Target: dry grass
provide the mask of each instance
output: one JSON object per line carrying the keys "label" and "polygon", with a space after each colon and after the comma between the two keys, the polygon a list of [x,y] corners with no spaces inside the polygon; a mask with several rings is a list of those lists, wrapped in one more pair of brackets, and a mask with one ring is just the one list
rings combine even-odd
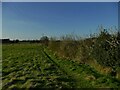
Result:
{"label": "dry grass", "polygon": [[91,60],[90,60],[86,63],[88,64],[92,67],[96,69],[96,70],[102,74],[106,74],[104,75],[111,74],[109,73],[113,70],[112,69],[111,67],[106,67],[101,65],[97,63],[95,59]]}
{"label": "dry grass", "polygon": [[[71,59],[78,62],[79,63],[88,64],[92,67],[94,68],[99,72],[106,75],[111,74],[113,67],[115,71],[118,66],[119,68],[119,64],[120,62],[118,53],[120,50],[120,44],[119,46],[120,41],[117,35],[118,34],[111,34],[104,29],[102,27],[102,30],[100,30],[100,33],[92,36],[89,38],[83,39],[76,39],[76,37],[78,38],[78,36],[72,35],[67,35],[63,36],[60,38],[60,42],[58,42],[55,40],[51,40],[48,47],[58,55],[59,57],[69,59],[69,60]],[[120,76],[119,70],[117,70],[117,76],[115,77],[119,78]]]}

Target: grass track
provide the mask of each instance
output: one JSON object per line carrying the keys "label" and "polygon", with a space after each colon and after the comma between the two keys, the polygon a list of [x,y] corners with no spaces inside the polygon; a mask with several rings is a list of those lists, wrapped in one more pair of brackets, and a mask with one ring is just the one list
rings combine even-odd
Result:
{"label": "grass track", "polygon": [[19,45],[15,44],[17,45],[11,45],[11,47],[8,45],[4,45],[3,48],[3,78],[2,76],[3,84],[3,89],[14,88],[49,88],[60,88],[64,87],[64,88],[73,86],[72,85],[72,81],[70,81],[69,77],[62,71],[59,68],[59,67],[54,64],[45,54],[42,50],[43,50],[40,45],[27,45],[29,44],[23,45]]}
{"label": "grass track", "polygon": [[46,48],[43,48],[41,45],[37,44],[15,44],[11,45],[7,44],[9,45],[3,45],[3,50],[2,48],[3,53],[2,68],[2,74],[3,74],[2,78],[3,84],[2,82],[3,88],[3,90],[7,90],[9,88],[33,88],[55,88],[59,89],[62,88],[84,88],[107,87],[116,87],[114,88],[120,87],[120,81],[119,81],[115,79],[114,78],[99,74],[99,73],[92,68],[90,66],[76,63],[71,60],[67,60],[61,59],[57,57],[51,52]]}
{"label": "grass track", "polygon": [[67,60],[59,58],[58,57],[54,55],[54,53],[49,50],[45,48],[44,50],[49,57],[51,57],[51,58],[55,63],[59,65],[61,69],[65,69],[64,70],[67,74],[68,75],[77,82],[75,82],[75,87],[78,88],[120,88],[120,81],[108,75],[104,75],[100,74],[100,73],[90,66],[86,64],[81,64],[77,63],[72,60]]}

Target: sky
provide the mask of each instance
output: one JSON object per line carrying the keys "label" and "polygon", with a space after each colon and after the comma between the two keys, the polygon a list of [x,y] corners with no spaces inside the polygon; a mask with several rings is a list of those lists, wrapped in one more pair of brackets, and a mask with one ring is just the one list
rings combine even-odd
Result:
{"label": "sky", "polygon": [[0,14],[1,12],[0,17],[0,38],[2,38],[2,3],[0,3]]}
{"label": "sky", "polygon": [[31,39],[40,39],[41,37],[42,36],[47,35],[45,36],[52,37],[50,36],[60,37],[60,36],[73,33],[78,35],[81,36],[86,36],[92,33],[94,33],[98,32],[98,26],[102,25],[106,28],[114,27],[115,25],[117,28],[118,24],[118,3],[116,2],[3,2],[2,5],[2,38],[19,39],[21,40],[26,39],[26,40]]}

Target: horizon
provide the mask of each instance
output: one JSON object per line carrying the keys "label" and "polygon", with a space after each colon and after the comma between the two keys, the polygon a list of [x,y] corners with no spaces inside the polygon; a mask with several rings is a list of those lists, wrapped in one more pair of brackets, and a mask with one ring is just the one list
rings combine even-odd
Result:
{"label": "horizon", "polygon": [[24,40],[31,40],[31,39],[35,40],[39,39],[38,40],[43,36],[54,37],[59,37],[68,34],[74,33],[74,34],[82,37],[86,37],[91,34],[96,33],[98,33],[98,26],[103,25],[104,28],[107,29],[113,27],[118,27],[118,2],[78,2],[80,3],[72,2],[36,2],[3,2],[2,5],[2,29],[2,38],[7,38],[15,40],[15,39]]}

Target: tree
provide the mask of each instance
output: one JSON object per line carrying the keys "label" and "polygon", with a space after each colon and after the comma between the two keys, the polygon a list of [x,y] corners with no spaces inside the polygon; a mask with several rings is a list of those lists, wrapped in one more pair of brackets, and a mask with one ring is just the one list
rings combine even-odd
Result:
{"label": "tree", "polygon": [[48,46],[49,40],[50,39],[46,36],[43,36],[43,38],[42,36],[40,40],[43,45]]}

